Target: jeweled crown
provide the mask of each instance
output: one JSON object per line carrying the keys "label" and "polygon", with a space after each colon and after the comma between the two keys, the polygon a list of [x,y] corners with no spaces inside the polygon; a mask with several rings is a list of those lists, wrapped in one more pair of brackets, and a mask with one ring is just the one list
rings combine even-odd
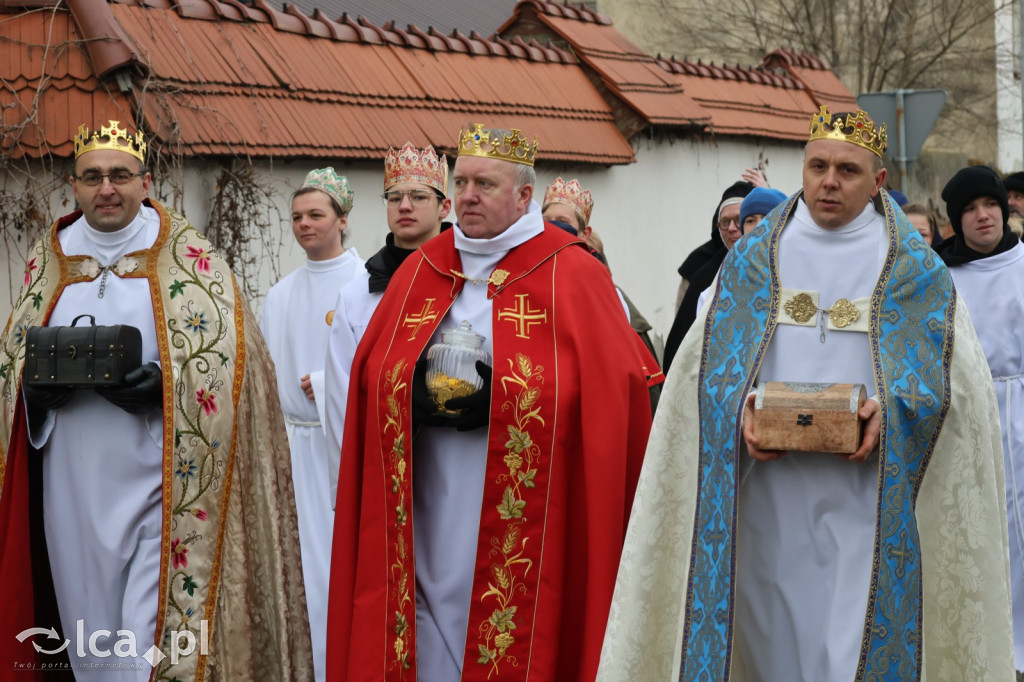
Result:
{"label": "jeweled crown", "polygon": [[532,144],[528,142],[519,129],[513,128],[508,130],[498,129],[485,129],[482,124],[472,124],[470,128],[461,128],[458,147],[458,156],[469,155],[498,159],[533,166],[537,153],[538,141],[535,136]]}
{"label": "jeweled crown", "polygon": [[829,111],[827,105],[822,105],[818,113],[811,117],[809,141],[820,139],[833,139],[851,143],[867,149],[881,158],[887,146],[887,138],[886,127],[884,123],[876,129],[875,123],[869,119],[866,112],[859,109],[855,113],[847,114],[845,122],[840,114],[833,124],[833,116]]}
{"label": "jeweled crown", "polygon": [[561,203],[570,206],[583,219],[584,223],[589,224],[594,202],[590,190],[584,190],[576,178],[565,182],[561,177],[557,177],[546,189],[543,200],[542,208],[546,208],[550,203]]}
{"label": "jeweled crown", "polygon": [[354,197],[354,192],[348,186],[347,177],[337,175],[332,166],[321,169],[316,169],[308,173],[301,188],[313,188],[323,191],[336,200],[343,212],[347,215],[352,209]]}
{"label": "jeweled crown", "polygon": [[89,131],[85,124],[81,124],[74,138],[74,155],[76,159],[86,152],[109,149],[128,153],[145,163],[145,156],[147,149],[147,144],[144,138],[144,134],[141,130],[133,134],[127,129],[119,127],[119,121],[110,120],[108,126],[103,126],[97,131]]}
{"label": "jeweled crown", "polygon": [[433,147],[428,145],[421,151],[408,142],[399,150],[390,147],[385,158],[385,170],[384,187],[385,191],[396,184],[406,182],[423,184],[435,189],[447,196],[448,172],[448,164],[445,156],[438,157]]}

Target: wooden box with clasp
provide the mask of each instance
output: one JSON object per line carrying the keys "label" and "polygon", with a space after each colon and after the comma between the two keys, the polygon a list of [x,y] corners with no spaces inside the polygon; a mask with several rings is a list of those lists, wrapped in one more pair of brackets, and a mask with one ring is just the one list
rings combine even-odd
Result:
{"label": "wooden box with clasp", "polygon": [[866,390],[862,384],[773,382],[767,382],[758,386],[755,398],[754,415],[754,433],[761,450],[787,450],[813,452],[853,453],[858,449],[861,438],[861,420],[858,413],[866,398]]}

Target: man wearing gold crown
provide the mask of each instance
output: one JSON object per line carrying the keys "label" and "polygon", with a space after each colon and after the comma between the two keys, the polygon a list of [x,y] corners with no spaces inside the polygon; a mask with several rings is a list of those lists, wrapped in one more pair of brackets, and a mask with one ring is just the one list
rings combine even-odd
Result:
{"label": "man wearing gold crown", "polygon": [[[885,133],[862,113],[834,116],[824,107],[812,118],[803,171],[803,191],[783,202],[728,253],[706,306],[680,348],[653,427],[617,581],[598,680],[818,681],[823,680],[1005,680],[1013,678],[1002,460],[995,397],[985,377],[985,357],[947,270],[882,188]],[[761,450],[752,422],[752,389],[771,381],[863,383],[870,398],[858,411],[865,424],[859,450],[851,455]]]}
{"label": "man wearing gold crown", "polygon": [[[95,131],[78,128],[72,188],[81,209],[59,220],[29,254],[24,286],[0,344],[0,439],[3,488],[0,492],[0,582],[4,616],[0,636],[1,660],[73,669],[77,679],[312,679],[304,596],[300,580],[290,579],[299,563],[295,510],[285,443],[265,343],[228,267],[185,218],[146,198],[151,179],[144,165],[146,146],[142,132],[133,133],[113,122]],[[22,384],[28,327],[68,325],[81,314],[91,314],[99,325],[128,324],[141,330],[143,364],[117,388],[36,388]],[[28,641],[23,633],[34,627],[62,629],[64,644]]]}
{"label": "man wearing gold crown", "polygon": [[[623,316],[608,273],[574,237],[543,221],[533,194],[536,144],[516,130],[494,130],[478,124],[462,131],[453,176],[457,225],[421,246],[396,272],[367,328],[353,363],[339,481],[330,596],[328,678],[351,682],[389,680],[590,680],[594,677],[615,571],[650,420],[646,363]],[[423,360],[426,349],[460,321],[468,321],[494,360],[476,364],[485,388],[470,396],[447,400],[443,407],[461,411],[455,418],[439,414],[425,393]]]}
{"label": "man wearing gold crown", "polygon": [[335,505],[342,438],[349,387],[349,374],[357,346],[384,292],[398,268],[418,247],[451,225],[443,222],[451,208],[451,200],[447,197],[448,167],[445,156],[438,157],[431,145],[420,150],[408,142],[400,150],[390,149],[386,155],[383,201],[385,205],[389,231],[385,245],[367,261],[364,268],[338,294],[328,342],[325,372],[326,382],[326,402],[325,429],[327,433],[328,477],[331,488],[331,506]]}
{"label": "man wearing gold crown", "polygon": [[328,484],[328,453],[324,429],[326,400],[324,361],[338,291],[357,275],[364,263],[355,249],[343,246],[354,196],[346,177],[337,175],[332,167],[310,171],[299,189],[292,196],[291,208],[293,235],[306,254],[305,264],[269,289],[259,323],[275,365],[279,395],[288,434],[301,546],[303,580],[306,592],[316,680],[325,679],[327,597],[333,524],[333,486]]}

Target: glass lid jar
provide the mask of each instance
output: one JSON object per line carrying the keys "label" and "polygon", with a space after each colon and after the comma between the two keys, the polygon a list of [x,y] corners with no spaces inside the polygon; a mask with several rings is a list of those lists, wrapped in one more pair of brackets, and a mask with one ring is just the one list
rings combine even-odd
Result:
{"label": "glass lid jar", "polygon": [[490,366],[490,355],[482,348],[485,337],[473,331],[471,324],[464,319],[456,328],[441,330],[441,341],[430,348],[427,353],[427,364],[426,381],[429,394],[440,412],[451,415],[457,415],[460,411],[445,409],[445,402],[450,399],[470,395],[483,388],[483,381],[476,369],[476,362],[481,361]]}

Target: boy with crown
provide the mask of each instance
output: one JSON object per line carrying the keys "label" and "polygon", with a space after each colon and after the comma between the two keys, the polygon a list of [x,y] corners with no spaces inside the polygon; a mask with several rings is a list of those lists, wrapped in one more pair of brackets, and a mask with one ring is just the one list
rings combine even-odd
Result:
{"label": "boy with crown", "polygon": [[[659,404],[632,514],[602,656],[599,680],[1002,680],[1013,679],[1002,458],[997,407],[981,348],[963,302],[958,299],[948,271],[883,189],[885,128],[877,129],[864,112],[834,116],[825,106],[812,118],[803,169],[803,190],[782,203],[729,252],[694,329],[684,340]],[[871,397],[859,411],[865,423],[860,449],[852,455],[761,450],[752,422],[753,388],[767,381],[863,383]]]}
{"label": "boy with crown", "polygon": [[[4,624],[0,630],[0,660],[71,669],[77,679],[312,679],[303,587],[284,573],[299,562],[294,500],[268,352],[249,307],[238,291],[230,270],[186,219],[146,196],[152,179],[145,166],[146,139],[112,121],[94,132],[81,125],[75,139],[73,191],[81,209],[57,221],[29,255],[24,285],[2,339],[0,361],[0,585]],[[115,388],[35,388],[22,384],[28,327],[68,325],[81,314],[93,315],[98,325],[128,324],[141,330],[143,364]],[[37,626],[62,630],[63,646],[28,641],[18,633]]]}
{"label": "boy with crown", "polygon": [[338,294],[327,347],[326,374],[326,418],[328,475],[331,491],[331,507],[335,504],[342,438],[349,387],[349,373],[357,346],[372,315],[397,269],[420,246],[451,225],[443,221],[450,211],[452,201],[447,197],[448,181],[448,166],[445,156],[438,157],[431,145],[420,150],[408,142],[399,151],[391,147],[386,155],[383,201],[385,205],[389,231],[385,246],[379,250]]}
{"label": "boy with crown", "polygon": [[292,194],[291,207],[293,234],[306,255],[305,263],[269,289],[259,323],[275,365],[277,388],[288,434],[302,557],[302,576],[306,592],[316,680],[323,680],[325,673],[327,600],[333,520],[332,486],[328,484],[328,453],[324,429],[326,400],[324,361],[337,292],[358,274],[364,263],[354,248],[343,247],[354,196],[346,177],[337,175],[332,167],[310,171],[299,189]]}
{"label": "boy with crown", "polygon": [[[329,621],[328,679],[352,682],[391,680],[593,680],[619,553],[650,422],[646,362],[622,313],[609,276],[578,239],[543,221],[534,197],[536,145],[516,130],[487,129],[477,124],[461,131],[453,177],[457,224],[420,247],[397,270],[368,326],[353,360],[336,510]],[[424,352],[447,329],[465,319],[483,338],[493,364],[477,363],[485,388],[470,396],[447,400],[446,407],[463,411],[455,418],[439,416],[424,388]]]}

